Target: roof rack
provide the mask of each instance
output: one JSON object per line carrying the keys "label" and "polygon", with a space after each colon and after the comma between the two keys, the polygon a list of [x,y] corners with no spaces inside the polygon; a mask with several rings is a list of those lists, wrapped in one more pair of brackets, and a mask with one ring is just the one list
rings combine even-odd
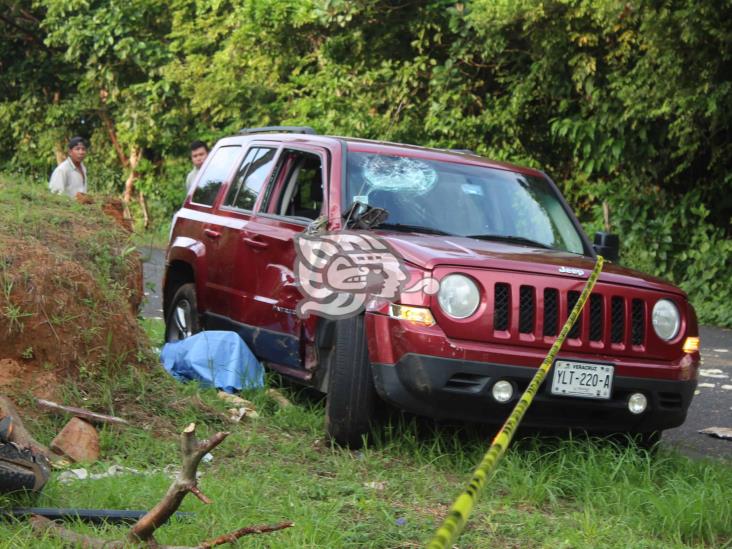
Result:
{"label": "roof rack", "polygon": [[250,128],[245,128],[239,131],[240,135],[260,133],[273,132],[296,133],[308,134],[313,135],[317,135],[317,132],[313,128],[306,126],[270,126],[266,127]]}

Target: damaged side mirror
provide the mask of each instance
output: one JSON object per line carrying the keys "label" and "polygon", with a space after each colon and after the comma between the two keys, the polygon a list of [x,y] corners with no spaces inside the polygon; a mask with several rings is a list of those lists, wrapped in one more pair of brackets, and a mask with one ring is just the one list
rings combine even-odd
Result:
{"label": "damaged side mirror", "polygon": [[327,230],[328,224],[328,215],[323,215],[310,222],[305,230],[305,234],[310,235],[314,235],[321,234]]}
{"label": "damaged side mirror", "polygon": [[620,244],[618,235],[610,233],[597,231],[595,234],[593,248],[597,254],[602,256],[609,261],[616,262],[619,260],[619,256]]}
{"label": "damaged side mirror", "polygon": [[389,213],[386,209],[371,206],[355,200],[344,214],[346,228],[367,229],[377,226],[385,221],[388,217]]}

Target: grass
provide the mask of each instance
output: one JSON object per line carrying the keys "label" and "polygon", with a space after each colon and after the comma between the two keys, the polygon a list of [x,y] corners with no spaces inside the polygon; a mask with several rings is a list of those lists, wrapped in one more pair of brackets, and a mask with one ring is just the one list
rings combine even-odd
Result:
{"label": "grass", "polygon": [[[211,390],[202,390],[193,384],[176,384],[159,368],[149,371],[131,370],[118,362],[93,379],[85,379],[67,387],[66,402],[120,414],[133,420],[135,427],[101,429],[102,461],[89,469],[100,473],[117,462],[145,473],[62,484],[54,476],[34,505],[129,509],[148,509],[163,495],[170,481],[162,469],[178,462],[177,433],[189,422],[196,421],[201,438],[221,429],[233,432],[213,453],[213,462],[201,466],[200,488],[215,501],[208,507],[189,496],[180,510],[196,513],[192,520],[172,523],[158,530],[158,542],[172,544],[191,544],[246,525],[295,521],[294,529],[240,539],[238,547],[343,547],[404,548],[425,546],[455,497],[463,489],[489,442],[484,430],[464,426],[459,428],[409,419],[397,420],[373,445],[357,452],[330,446],[322,437],[323,404],[303,391],[281,388],[296,405],[281,410],[262,390],[244,394],[253,401],[262,417],[235,425],[225,423],[218,414],[227,407]],[[511,447],[482,497],[456,547],[465,548],[502,547],[592,548],[597,547],[732,547],[732,467],[729,463],[691,460],[663,448],[652,455],[631,445],[584,439],[540,439],[530,436]],[[36,538],[24,522],[0,524],[0,547],[58,547],[57,540]],[[47,442],[66,420],[44,415],[29,423],[32,431]],[[72,522],[69,527],[110,540],[123,536],[126,527],[96,527]],[[153,340],[161,333],[161,321],[144,322]]]}

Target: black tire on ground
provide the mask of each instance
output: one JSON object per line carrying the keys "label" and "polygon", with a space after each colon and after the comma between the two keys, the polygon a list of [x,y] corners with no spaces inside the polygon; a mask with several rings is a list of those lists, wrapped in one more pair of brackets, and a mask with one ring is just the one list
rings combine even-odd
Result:
{"label": "black tire on ground", "polygon": [[195,283],[187,283],[180,286],[176,291],[171,301],[170,309],[166,319],[165,342],[173,342],[182,340],[201,331],[202,327],[198,311],[195,287]]}
{"label": "black tire on ground", "polygon": [[334,354],[328,375],[328,388],[326,402],[326,434],[338,444],[356,449],[363,445],[363,437],[368,434],[375,419],[375,410],[378,397],[375,389],[370,366],[363,315],[338,321],[335,327],[335,335]]}

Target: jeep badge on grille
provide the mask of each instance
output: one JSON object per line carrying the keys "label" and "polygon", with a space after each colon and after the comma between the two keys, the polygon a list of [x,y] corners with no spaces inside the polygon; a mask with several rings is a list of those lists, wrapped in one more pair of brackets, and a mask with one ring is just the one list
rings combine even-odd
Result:
{"label": "jeep badge on grille", "polygon": [[582,276],[585,274],[585,271],[581,269],[562,266],[558,269],[560,273],[573,274],[573,275]]}

